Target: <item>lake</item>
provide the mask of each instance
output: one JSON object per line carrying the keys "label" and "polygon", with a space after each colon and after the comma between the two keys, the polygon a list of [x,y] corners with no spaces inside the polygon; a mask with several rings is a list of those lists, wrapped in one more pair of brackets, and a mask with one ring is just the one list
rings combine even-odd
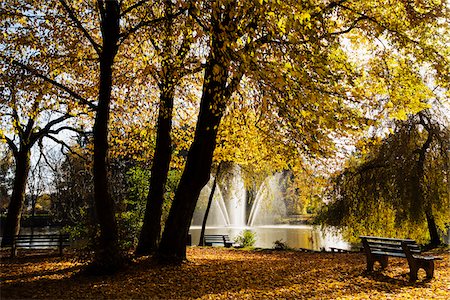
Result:
{"label": "lake", "polygon": [[[266,226],[238,227],[206,227],[206,234],[228,234],[232,240],[241,233],[244,229],[248,229],[256,233],[256,242],[255,247],[266,248],[274,248],[274,241],[281,241],[291,248],[301,248],[319,251],[323,249],[327,250],[331,247],[350,250],[351,245],[343,240],[340,236],[332,234],[332,230],[321,231],[321,228],[309,225],[268,225]],[[192,235],[192,244],[197,245],[200,237],[201,227],[199,226],[191,226],[189,233]]]}

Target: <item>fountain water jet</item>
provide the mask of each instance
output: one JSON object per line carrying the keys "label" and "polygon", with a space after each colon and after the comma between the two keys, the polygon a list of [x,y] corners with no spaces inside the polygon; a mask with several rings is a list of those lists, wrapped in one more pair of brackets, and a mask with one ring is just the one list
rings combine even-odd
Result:
{"label": "fountain water jet", "polygon": [[218,184],[218,186],[221,191],[223,196],[223,200],[226,206],[227,211],[230,217],[230,222],[228,225],[232,227],[241,227],[246,226],[246,193],[244,181],[242,177],[241,168],[237,165],[232,165],[229,169],[223,181]]}
{"label": "fountain water jet", "polygon": [[284,197],[282,180],[284,179],[284,175],[281,173],[277,173],[266,178],[260,186],[251,209],[247,224],[248,226],[263,225],[273,225],[279,223],[280,219],[286,216],[286,206],[284,202]]}
{"label": "fountain water jet", "polygon": [[[248,202],[245,184],[242,175],[242,169],[237,165],[233,165],[229,170],[228,174],[218,184],[208,219],[207,226],[242,227],[260,225],[274,225],[282,218],[286,216],[286,206],[284,203],[283,186],[282,182],[285,177],[284,173],[277,173],[266,178],[259,187],[254,200],[251,204],[250,214],[247,219],[247,210]],[[201,220],[202,214],[197,212],[204,211],[203,207],[206,207],[207,200],[211,191],[211,186],[213,179],[211,179],[201,192],[193,220],[192,225],[197,226],[201,224]],[[222,215],[222,219],[217,217]]]}
{"label": "fountain water jet", "polygon": [[[229,226],[230,222],[230,217],[220,189],[216,188],[212,204],[207,221],[207,226],[214,227]],[[199,196],[199,200],[197,204],[191,224],[194,226],[201,226],[208,198],[211,192],[212,186],[211,188],[212,179],[202,190]]]}

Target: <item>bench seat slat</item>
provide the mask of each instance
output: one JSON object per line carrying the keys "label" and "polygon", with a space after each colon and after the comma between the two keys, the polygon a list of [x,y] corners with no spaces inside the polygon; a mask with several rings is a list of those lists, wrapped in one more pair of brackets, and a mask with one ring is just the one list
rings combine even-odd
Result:
{"label": "bench seat slat", "polygon": [[378,247],[374,247],[370,250],[372,253],[376,251],[380,252],[393,253],[401,253],[405,252],[401,249],[384,248]]}
{"label": "bench seat slat", "polygon": [[[369,245],[371,249],[378,249],[387,250],[393,252],[403,252],[403,248],[400,247],[402,246],[397,247],[389,246],[371,245]],[[413,248],[409,247],[410,251],[414,253],[421,253],[421,252],[420,248],[416,247]]]}
{"label": "bench seat slat", "polygon": [[[32,238],[28,238],[26,239],[15,239],[16,242],[20,242],[25,241],[25,242],[30,241],[47,241],[51,242],[60,241],[59,237],[58,239],[54,238],[40,238],[36,239]],[[65,239],[66,241],[69,239],[66,239],[62,238],[64,239],[60,239],[64,241]]]}
{"label": "bench seat slat", "polygon": [[428,256],[417,255],[413,255],[413,256],[415,259],[428,260],[442,260],[442,257]]}
{"label": "bench seat slat", "polygon": [[[30,242],[24,242],[16,243],[16,247],[27,246],[37,246],[41,245],[48,246],[58,246],[61,244],[58,242],[54,242],[52,243],[44,241],[34,241]],[[65,244],[63,241],[62,245],[64,246],[68,246],[70,244],[66,242]]]}
{"label": "bench seat slat", "polygon": [[376,250],[375,251],[371,251],[372,254],[379,255],[383,255],[395,257],[401,257],[403,258],[407,256],[403,253],[393,252],[380,251]]}
{"label": "bench seat slat", "polygon": [[[60,235],[58,234],[19,234],[21,235],[17,235],[16,238],[30,238],[30,237],[34,238],[38,238],[45,237],[43,238],[52,237],[59,238]],[[61,235],[64,237],[70,235],[65,234]]]}
{"label": "bench seat slat", "polygon": [[[397,247],[401,247],[401,240],[397,241],[398,242],[392,241],[377,241],[367,240],[367,242],[371,245],[389,246]],[[413,246],[417,244],[413,243],[409,243],[407,244]]]}

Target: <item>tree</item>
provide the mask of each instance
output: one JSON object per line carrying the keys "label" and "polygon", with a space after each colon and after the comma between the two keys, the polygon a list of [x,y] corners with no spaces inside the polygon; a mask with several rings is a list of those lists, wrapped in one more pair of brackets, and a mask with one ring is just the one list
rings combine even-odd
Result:
{"label": "tree", "polygon": [[[324,222],[333,225],[346,227],[347,235],[352,235],[381,234],[391,236],[401,236],[414,238],[424,241],[427,235],[430,247],[440,245],[439,229],[445,231],[447,225],[450,220],[448,215],[449,193],[447,184],[449,179],[449,158],[446,144],[450,136],[448,123],[441,123],[434,110],[420,111],[417,115],[410,115],[406,121],[396,121],[395,131],[375,146],[369,147],[369,151],[358,159],[355,166],[350,166],[335,177],[332,195],[333,202],[329,204],[327,209],[322,216]],[[422,229],[428,227],[428,236]]]}
{"label": "tree", "polygon": [[[120,3],[116,0],[108,1],[97,0],[97,10],[99,21],[99,27],[101,35],[101,44],[96,42],[93,36],[85,29],[73,10],[65,1],[61,0],[62,5],[73,22],[76,29],[81,31],[95,50],[98,56],[99,70],[98,94],[93,132],[94,140],[94,195],[96,214],[100,229],[99,243],[95,258],[90,269],[95,272],[114,272],[122,267],[124,262],[118,243],[118,232],[114,206],[109,190],[109,184],[107,168],[108,148],[108,130],[113,82],[113,69],[114,61],[119,50],[119,46],[125,42],[130,35],[135,34],[139,29],[156,24],[171,16],[165,16],[161,18],[153,18],[153,15],[146,10],[147,5],[146,1],[138,1],[130,3]],[[143,12],[143,17],[138,17],[134,14],[138,8]],[[125,28],[120,28],[123,23]]]}
{"label": "tree", "polygon": [[[15,158],[15,169],[14,184],[9,207],[7,221],[3,229],[5,237],[19,233],[20,218],[30,166],[30,151],[35,144],[43,145],[43,139],[49,139],[57,143],[67,146],[58,136],[61,131],[68,130],[77,131],[71,122],[75,115],[84,116],[88,110],[80,109],[76,102],[87,103],[84,98],[72,91],[69,84],[65,85],[50,77],[63,81],[68,78],[60,75],[68,68],[72,68],[73,64],[68,62],[67,56],[59,55],[58,51],[64,52],[73,45],[73,35],[67,35],[64,46],[56,42],[60,36],[61,30],[59,19],[48,12],[53,9],[46,6],[44,2],[29,3],[25,1],[15,1],[14,3],[4,2],[1,9],[2,47],[0,56],[2,57],[2,93],[0,118],[4,129],[0,133],[0,138],[11,148]],[[49,76],[42,75],[44,69]],[[9,239],[4,239],[5,244]]]}
{"label": "tree", "polygon": [[[162,9],[164,13],[165,20],[160,28],[156,28],[149,38],[156,54],[161,58],[149,63],[154,72],[151,74],[156,81],[160,91],[159,110],[155,151],[152,163],[151,176],[149,184],[149,190],[143,224],[135,253],[139,255],[148,254],[157,250],[161,233],[161,218],[164,199],[164,192],[173,150],[171,136],[174,100],[176,89],[183,77],[190,73],[201,70],[195,58],[190,57],[190,48],[194,41],[193,33],[195,29],[192,20],[188,17],[182,19],[182,16],[174,17],[175,4],[170,1],[164,1]],[[191,65],[198,65],[193,70]],[[160,36],[159,41],[154,38]],[[160,66],[157,65],[160,60]]]}
{"label": "tree", "polygon": [[[91,269],[100,272],[112,272],[123,266],[123,258],[118,245],[118,238],[114,207],[108,190],[109,186],[107,175],[108,131],[113,85],[118,83],[113,80],[114,62],[119,51],[119,46],[127,43],[128,38],[144,27],[157,24],[162,19],[153,19],[146,1],[96,1],[94,6],[90,1],[81,1],[74,3],[61,0],[56,8],[50,7],[43,1],[29,3],[20,0],[17,7],[5,6],[4,12],[17,24],[35,24],[31,28],[35,52],[31,52],[33,57],[34,65],[21,57],[24,41],[14,37],[15,29],[6,21],[7,30],[4,36],[8,38],[8,48],[2,48],[2,56],[11,65],[19,66],[58,89],[70,95],[79,108],[84,105],[96,111],[93,128],[94,136],[94,184],[96,213],[100,229],[98,248]],[[127,49],[122,48],[121,57],[125,60]],[[47,63],[49,68],[41,67]],[[60,65],[61,57],[64,64]],[[76,93],[77,87],[81,93]]]}
{"label": "tree", "polygon": [[[218,127],[226,106],[226,102],[232,95],[243,74],[241,70],[233,75],[229,74],[229,69],[231,65],[231,58],[224,51],[236,37],[232,37],[233,32],[226,29],[236,26],[233,19],[223,13],[231,12],[232,3],[228,3],[222,13],[219,2],[211,3],[211,49],[206,65],[200,109],[194,140],[190,148],[187,160],[166,224],[158,252],[159,257],[163,260],[181,262],[185,257],[185,246],[190,223],[200,191],[208,180],[215,145],[215,141]],[[232,83],[228,85],[227,81],[232,79]]]}
{"label": "tree", "polygon": [[[437,47],[430,46],[429,42],[441,35],[440,18],[445,18],[445,4],[439,3],[425,7],[399,1],[394,3],[395,7],[405,13],[405,17],[389,13],[379,1],[364,2],[350,1],[340,1],[327,3],[258,1],[244,3],[237,1],[215,1],[197,4],[189,11],[209,36],[209,53],[206,63],[201,101],[194,139],[189,151],[185,168],[165,228],[158,253],[160,259],[179,263],[185,259],[185,245],[190,222],[199,193],[208,180],[218,128],[226,109],[244,77],[253,83],[261,114],[269,114],[273,129],[283,142],[294,144],[296,149],[310,156],[324,155],[333,147],[333,140],[342,133],[353,131],[366,123],[367,119],[362,112],[379,104],[381,94],[397,91],[396,95],[383,104],[398,109],[398,115],[423,109],[424,94],[403,99],[393,85],[387,72],[371,72],[363,81],[358,79],[358,73],[364,73],[365,61],[357,66],[349,58],[341,39],[349,34],[356,43],[363,41],[371,43],[376,39],[386,41],[390,47],[386,55],[393,58],[398,51],[419,58],[420,63],[436,61],[437,78],[448,78],[447,67],[437,62],[442,59],[448,61],[446,46],[439,42]],[[418,41],[413,38],[418,33],[424,33],[428,37],[424,40]],[[399,68],[411,72],[411,66],[406,64]],[[433,24],[424,30],[425,20]],[[385,79],[380,86],[376,84],[377,79]],[[383,65],[379,62],[376,67],[383,69]],[[427,49],[427,55],[423,56],[423,49]]]}
{"label": "tree", "polygon": [[[41,81],[41,86],[36,86],[28,72],[15,69],[9,69],[1,74],[3,86],[0,105],[1,113],[1,122],[4,126],[0,133],[0,138],[5,141],[14,157],[15,162],[14,181],[5,224],[3,228],[3,235],[2,246],[10,245],[13,236],[19,234],[21,216],[25,199],[26,186],[30,169],[30,156],[32,147],[38,143],[42,143],[42,139],[46,138],[58,141],[57,136],[62,130],[72,130],[73,128],[67,125],[67,121],[73,117],[71,109],[64,101],[58,102],[51,101],[53,91],[51,85]],[[58,100],[59,95],[54,94]]]}
{"label": "tree", "polygon": [[108,146],[108,128],[110,108],[112,84],[113,63],[119,47],[120,29],[119,25],[120,15],[120,9],[118,1],[98,1],[98,6],[100,18],[100,25],[102,36],[102,45],[100,49],[96,43],[92,44],[96,49],[99,56],[99,79],[98,102],[96,109],[96,113],[93,130],[94,140],[94,197],[97,220],[100,226],[99,248],[96,252],[96,257],[91,269],[97,268],[107,272],[113,272],[122,267],[124,262],[118,243],[118,232],[113,202],[109,190],[109,185],[107,168]]}

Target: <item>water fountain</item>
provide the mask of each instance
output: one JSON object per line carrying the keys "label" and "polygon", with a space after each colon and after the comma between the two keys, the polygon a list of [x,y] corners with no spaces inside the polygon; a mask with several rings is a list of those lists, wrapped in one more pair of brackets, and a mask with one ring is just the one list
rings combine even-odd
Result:
{"label": "water fountain", "polygon": [[[328,233],[323,234],[320,229],[307,225],[291,225],[286,222],[287,209],[285,204],[286,192],[286,179],[288,174],[284,172],[276,173],[267,177],[259,186],[253,200],[248,198],[241,168],[237,165],[233,165],[217,186],[208,218],[206,229],[207,234],[229,234],[231,238],[237,236],[243,229],[249,229],[257,233],[257,247],[272,248],[275,241],[280,240],[292,247],[319,250],[325,247],[348,248],[349,246],[340,239],[335,237]],[[191,224],[191,232],[194,243],[197,243],[205,210],[211,190],[213,179],[211,179],[201,192]]]}
{"label": "water fountain", "polygon": [[247,224],[249,227],[260,225],[272,225],[280,223],[281,218],[286,217],[286,205],[284,201],[285,196],[282,182],[285,176],[283,173],[277,173],[266,178],[260,186],[256,195],[255,200],[251,208]]}
{"label": "water fountain", "polygon": [[[282,172],[267,177],[259,187],[254,199],[250,204],[246,192],[245,186],[240,167],[235,164],[231,169],[231,176],[227,176],[225,181],[219,183],[214,196],[212,206],[208,217],[207,226],[244,227],[248,227],[278,224],[280,219],[286,216],[286,208],[281,181],[285,178]],[[204,212],[211,190],[212,178],[201,192],[192,223],[193,227],[201,225]],[[247,207],[251,204],[249,212],[247,212]]]}

